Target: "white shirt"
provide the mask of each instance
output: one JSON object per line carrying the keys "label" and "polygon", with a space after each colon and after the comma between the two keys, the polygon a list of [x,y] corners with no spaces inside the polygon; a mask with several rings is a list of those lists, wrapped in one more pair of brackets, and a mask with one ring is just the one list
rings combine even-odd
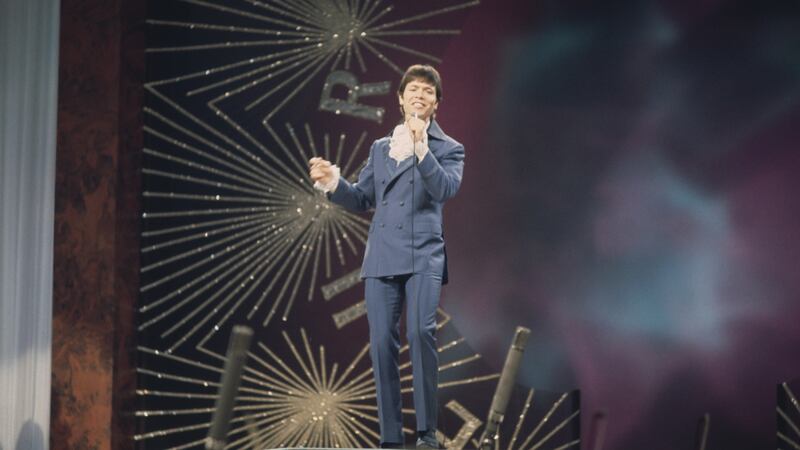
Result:
{"label": "white shirt", "polygon": [[421,161],[429,151],[427,130],[431,122],[427,120],[422,141],[414,145],[413,138],[411,131],[405,123],[397,125],[394,130],[390,142],[390,147],[389,156],[397,161],[398,165],[403,161],[409,157],[415,152],[419,161]]}

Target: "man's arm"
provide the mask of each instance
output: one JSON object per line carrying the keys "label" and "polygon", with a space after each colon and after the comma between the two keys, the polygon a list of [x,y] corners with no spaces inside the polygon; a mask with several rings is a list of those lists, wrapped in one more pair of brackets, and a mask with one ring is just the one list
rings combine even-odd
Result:
{"label": "man's arm", "polygon": [[434,200],[441,202],[453,197],[457,192],[460,186],[462,178],[465,153],[463,145],[459,144],[453,144],[454,146],[443,155],[439,160],[430,152],[418,162],[418,169],[422,177],[425,188]]}
{"label": "man's arm", "polygon": [[[375,145],[373,143],[367,162],[361,171],[357,182],[353,184],[349,183],[345,178],[340,176],[335,167],[325,160],[314,158],[310,161],[311,166],[310,175],[313,180],[324,186],[329,184],[333,185],[328,194],[329,200],[350,210],[358,212],[363,212],[373,207],[375,202],[374,183],[374,176],[372,156]],[[338,182],[330,183],[334,179],[338,179]]]}

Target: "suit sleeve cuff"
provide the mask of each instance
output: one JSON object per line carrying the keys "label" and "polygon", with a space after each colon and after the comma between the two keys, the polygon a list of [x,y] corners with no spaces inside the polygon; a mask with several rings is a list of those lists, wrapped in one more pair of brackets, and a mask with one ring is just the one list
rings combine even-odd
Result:
{"label": "suit sleeve cuff", "polygon": [[422,176],[426,177],[431,175],[436,171],[438,166],[438,162],[435,157],[425,157],[429,153],[427,150],[427,145],[426,148],[426,153],[422,156],[418,155],[419,161],[417,166]]}
{"label": "suit sleeve cuff", "polygon": [[417,145],[415,147],[415,153],[419,164],[423,160],[424,160],[426,156],[429,152],[429,148],[428,143],[427,134],[425,134],[422,141]]}

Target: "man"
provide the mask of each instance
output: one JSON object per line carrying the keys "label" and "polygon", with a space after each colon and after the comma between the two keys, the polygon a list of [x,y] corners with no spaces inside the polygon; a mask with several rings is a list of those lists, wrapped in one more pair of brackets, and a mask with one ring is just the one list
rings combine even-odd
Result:
{"label": "man", "polygon": [[403,74],[397,94],[404,122],[395,127],[391,135],[377,140],[372,145],[368,160],[356,183],[352,184],[340,176],[339,168],[322,158],[310,159],[310,174],[317,188],[327,192],[331,201],[353,211],[375,210],[370,228],[361,274],[365,282],[365,294],[370,334],[370,350],[376,386],[382,448],[403,448],[400,379],[398,366],[399,336],[399,319],[405,300],[408,338],[413,374],[413,393],[418,436],[416,448],[441,448],[435,436],[437,421],[438,358],[435,335],[436,325],[435,317],[442,284],[447,282],[446,254],[442,228],[442,210],[444,202],[454,196],[459,189],[463,171],[464,147],[444,133],[433,118],[442,98],[441,80],[437,71],[429,65],[413,65]]}

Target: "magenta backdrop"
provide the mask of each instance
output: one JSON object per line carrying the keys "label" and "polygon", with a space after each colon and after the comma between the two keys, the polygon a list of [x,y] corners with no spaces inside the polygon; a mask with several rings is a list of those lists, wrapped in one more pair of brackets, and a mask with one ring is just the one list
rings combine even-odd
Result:
{"label": "magenta backdrop", "polygon": [[515,324],[534,329],[520,381],[536,387],[558,390],[581,388],[584,431],[593,410],[609,412],[607,449],[691,449],[696,420],[705,412],[712,414],[709,448],[767,448],[775,443],[775,383],[800,375],[799,342],[800,288],[795,266],[800,249],[800,203],[796,199],[800,166],[800,13],[797,6],[748,2],[549,2],[494,0],[470,11],[461,35],[451,40],[443,55],[444,98],[438,118],[446,131],[467,145],[464,183],[458,197],[446,205],[446,229],[452,281],[442,301],[472,345],[498,367]]}

